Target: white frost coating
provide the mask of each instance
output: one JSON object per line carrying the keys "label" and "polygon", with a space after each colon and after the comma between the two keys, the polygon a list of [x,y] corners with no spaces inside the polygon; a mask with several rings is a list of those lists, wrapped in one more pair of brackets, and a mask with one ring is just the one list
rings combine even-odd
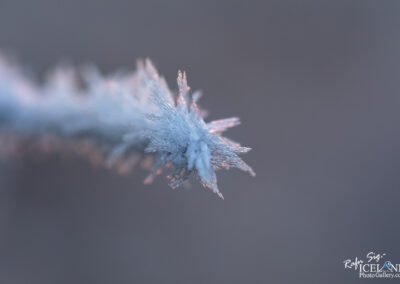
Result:
{"label": "white frost coating", "polygon": [[136,72],[116,73],[105,77],[93,67],[77,71],[67,67],[55,69],[43,85],[36,84],[24,75],[16,65],[0,56],[0,131],[22,138],[28,138],[33,141],[50,134],[62,141],[76,141],[83,138],[100,149],[105,158],[102,163],[112,165],[115,161],[128,160],[139,153],[146,153],[153,156],[152,172],[144,182],[150,182],[165,166],[172,165],[173,171],[169,176],[170,186],[174,188],[180,185],[193,173],[200,179],[201,183],[223,198],[217,186],[216,169],[235,167],[254,175],[253,170],[237,155],[251,150],[220,135],[226,130],[241,123],[237,117],[204,123],[204,111],[199,109],[197,102],[201,94],[197,92],[190,96],[185,73],[178,72],[178,83],[179,91],[177,98],[168,87],[165,81],[157,72],[149,60],[139,62]]}

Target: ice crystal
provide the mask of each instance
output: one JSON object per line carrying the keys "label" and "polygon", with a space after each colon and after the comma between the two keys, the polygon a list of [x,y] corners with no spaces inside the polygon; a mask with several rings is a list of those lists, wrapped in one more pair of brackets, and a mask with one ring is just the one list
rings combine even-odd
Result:
{"label": "ice crystal", "polygon": [[[0,128],[2,140],[0,153],[18,152],[29,144],[34,149],[49,151],[74,151],[86,156],[92,161],[127,172],[139,159],[139,155],[154,157],[151,164],[146,160],[151,172],[144,182],[148,183],[166,167],[173,168],[168,176],[172,188],[178,187],[193,173],[203,185],[222,197],[217,185],[216,169],[235,167],[254,175],[253,170],[237,155],[251,150],[222,136],[224,131],[241,123],[236,117],[208,122],[204,121],[205,111],[199,108],[197,103],[201,94],[195,91],[191,96],[185,73],[178,72],[178,95],[172,92],[149,60],[139,62],[136,72],[118,72],[104,77],[94,66],[78,69],[67,67],[59,67],[52,71],[43,85],[37,84],[24,75],[18,66],[0,56]],[[24,146],[17,147],[21,142]]]}

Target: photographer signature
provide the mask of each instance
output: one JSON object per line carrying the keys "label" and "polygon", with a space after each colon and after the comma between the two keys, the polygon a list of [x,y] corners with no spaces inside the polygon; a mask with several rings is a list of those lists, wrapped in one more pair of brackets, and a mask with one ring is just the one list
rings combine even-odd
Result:
{"label": "photographer signature", "polygon": [[[347,260],[343,261],[345,268],[348,269],[354,268],[356,270],[358,269],[359,265],[363,264],[364,262],[363,260],[359,259],[356,257],[354,260],[350,259],[345,259]],[[370,252],[366,254],[367,262],[368,263],[375,261],[377,264],[386,254],[387,253],[379,254],[378,254],[374,252]]]}

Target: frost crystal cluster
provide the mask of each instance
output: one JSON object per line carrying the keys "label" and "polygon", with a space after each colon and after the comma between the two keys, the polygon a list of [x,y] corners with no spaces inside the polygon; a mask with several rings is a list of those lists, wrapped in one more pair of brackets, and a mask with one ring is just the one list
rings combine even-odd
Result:
{"label": "frost crystal cluster", "polygon": [[254,175],[253,170],[237,155],[251,150],[222,136],[223,131],[240,123],[237,117],[208,122],[204,121],[205,112],[196,105],[201,93],[197,92],[190,94],[185,73],[178,72],[178,94],[176,95],[169,89],[163,77],[159,75],[149,60],[139,62],[136,72],[118,72],[105,77],[94,67],[75,69],[68,67],[58,67],[52,71],[43,84],[38,84],[29,79],[17,65],[0,56],[0,154],[17,154],[28,149],[63,152],[74,151],[86,156],[93,162],[126,172],[140,160],[151,169],[151,173],[144,182],[149,183],[167,167],[169,172],[170,186],[174,188],[179,186],[193,173],[204,185],[223,198],[217,186],[216,169],[235,167]]}

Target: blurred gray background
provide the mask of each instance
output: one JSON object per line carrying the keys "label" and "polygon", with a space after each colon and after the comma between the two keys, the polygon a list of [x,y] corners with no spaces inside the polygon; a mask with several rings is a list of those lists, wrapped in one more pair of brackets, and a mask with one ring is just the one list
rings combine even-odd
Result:
{"label": "blurred gray background", "polygon": [[36,73],[41,74],[62,59],[68,59],[76,64],[94,62],[106,73],[121,67],[133,68],[137,58],[150,57],[173,89],[178,68],[187,70],[190,87],[204,91],[201,105],[210,111],[209,120],[238,115],[243,124],[226,135],[254,149],[243,158],[258,172],[256,179],[236,170],[219,172],[219,185],[225,197],[224,202],[195,182],[190,189],[170,190],[164,177],[157,179],[154,185],[144,186],[142,182],[147,173],[139,169],[124,178],[101,168],[94,168],[81,158],[30,157],[1,164],[0,173],[0,283],[321,283],[353,283],[359,278],[355,271],[344,270],[342,261],[348,258],[362,257],[371,250],[387,254],[392,262],[400,263],[399,197],[400,193],[400,1],[394,1],[107,1],[100,0],[62,1],[0,1],[0,48],[13,52]]}

